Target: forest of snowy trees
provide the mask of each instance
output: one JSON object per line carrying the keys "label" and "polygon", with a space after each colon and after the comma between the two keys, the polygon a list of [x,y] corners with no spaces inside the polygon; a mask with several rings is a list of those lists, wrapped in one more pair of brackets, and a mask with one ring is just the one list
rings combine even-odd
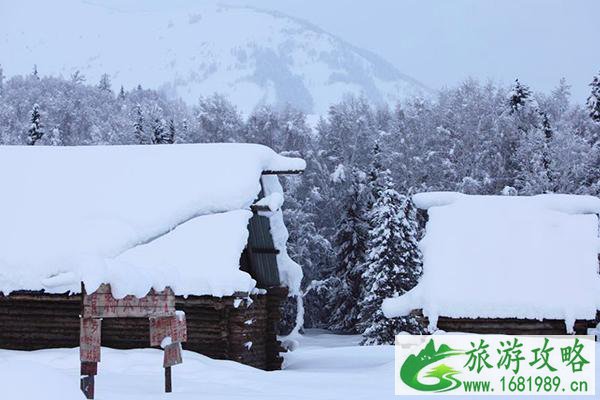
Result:
{"label": "forest of snowy trees", "polygon": [[40,145],[153,144],[209,142],[252,142],[266,144],[277,151],[305,158],[309,167],[302,176],[285,178],[286,196],[285,215],[290,233],[289,254],[304,267],[305,327],[324,327],[342,333],[363,333],[365,344],[389,342],[398,330],[419,331],[421,326],[411,317],[392,321],[384,319],[379,307],[383,298],[403,293],[415,284],[422,267],[417,244],[422,226],[409,194],[422,191],[449,190],[473,194],[533,194],[549,192],[600,195],[600,76],[590,77],[590,96],[585,105],[571,102],[568,84],[563,79],[551,93],[537,93],[518,80],[509,88],[469,79],[457,87],[439,91],[435,98],[410,98],[393,107],[372,105],[361,97],[349,97],[332,107],[311,127],[306,115],[290,106],[278,110],[266,105],[244,117],[224,96],[207,94],[193,108],[180,101],[169,100],[162,92],[141,88],[113,88],[107,74],[94,84],[77,72],[69,78],[43,77],[35,67],[30,75],[5,78],[0,68],[0,144]]}

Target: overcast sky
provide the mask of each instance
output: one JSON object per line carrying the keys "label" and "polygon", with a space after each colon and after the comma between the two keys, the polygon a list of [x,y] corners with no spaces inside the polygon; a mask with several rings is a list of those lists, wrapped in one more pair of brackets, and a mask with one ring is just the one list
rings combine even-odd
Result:
{"label": "overcast sky", "polygon": [[[483,79],[491,78],[503,83],[510,83],[517,77],[537,90],[551,90],[563,76],[573,87],[574,99],[582,103],[588,95],[588,85],[594,74],[600,72],[600,0],[225,0],[225,4],[240,4],[275,10],[306,20],[355,45],[376,53],[391,62],[402,72],[433,88],[453,85],[471,76]],[[81,0],[88,3],[100,3],[118,8],[165,10],[176,7],[194,9],[194,5],[207,0]]]}

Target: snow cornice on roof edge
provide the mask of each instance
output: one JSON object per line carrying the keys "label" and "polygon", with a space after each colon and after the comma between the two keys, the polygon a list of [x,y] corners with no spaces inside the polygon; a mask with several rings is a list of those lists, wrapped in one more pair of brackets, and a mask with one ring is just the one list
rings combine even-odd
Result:
{"label": "snow cornice on roof edge", "polygon": [[478,202],[483,201],[490,202],[494,201],[505,202],[521,202],[521,204],[529,203],[533,206],[540,207],[569,214],[600,214],[600,198],[589,195],[559,194],[552,193],[529,196],[478,195],[469,195],[457,192],[443,191],[438,192],[424,192],[413,195],[413,201],[418,208],[426,210],[435,207],[442,207],[457,203],[459,201],[467,201]]}

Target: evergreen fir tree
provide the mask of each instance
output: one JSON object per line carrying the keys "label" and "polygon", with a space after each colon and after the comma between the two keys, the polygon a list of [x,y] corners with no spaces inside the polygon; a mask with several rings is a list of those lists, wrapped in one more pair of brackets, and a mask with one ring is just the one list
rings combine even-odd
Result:
{"label": "evergreen fir tree", "polygon": [[108,74],[104,73],[101,77],[98,87],[101,91],[111,92],[112,91],[110,78]]}
{"label": "evergreen fir tree", "polygon": [[520,83],[518,79],[516,79],[512,89],[509,94],[508,97],[509,106],[511,110],[511,112],[515,112],[521,109],[526,104],[527,100],[531,97],[532,93],[528,86]]}
{"label": "evergreen fir tree", "polygon": [[123,85],[121,85],[118,97],[120,101],[125,100],[126,94]]}
{"label": "evergreen fir tree", "polygon": [[38,104],[34,104],[31,114],[30,123],[30,127],[28,131],[27,143],[30,145],[35,145],[36,142],[42,138],[44,134],[43,129],[41,122],[41,117]]}
{"label": "evergreen fir tree", "polygon": [[81,74],[82,73],[78,70],[71,75],[71,82],[75,84],[83,84],[85,81],[85,77]]}
{"label": "evergreen fir tree", "polygon": [[51,133],[50,140],[50,144],[53,146],[59,146],[63,144],[62,141],[62,136],[59,128],[54,128]]}
{"label": "evergreen fir tree", "polygon": [[363,291],[362,278],[365,258],[368,229],[365,219],[365,210],[362,190],[361,175],[355,168],[352,172],[352,176],[346,200],[345,212],[336,233],[337,255],[338,269],[335,274],[335,279],[339,280],[339,285],[335,288],[337,292],[330,302],[329,307],[333,312],[329,320],[329,329],[339,332],[350,333],[356,333],[360,311],[359,307],[360,297]]}
{"label": "evergreen fir tree", "polygon": [[169,144],[171,144],[175,143],[176,133],[176,129],[175,125],[174,120],[172,117],[169,121],[167,140],[168,145]]}
{"label": "evergreen fir tree", "polygon": [[181,129],[180,137],[183,138],[184,143],[187,140],[189,132],[189,123],[187,119],[188,118],[184,118],[182,122]]}
{"label": "evergreen fir tree", "polygon": [[593,80],[590,84],[591,88],[591,93],[587,100],[587,106],[589,113],[589,115],[594,122],[600,123],[600,74],[594,77]]}
{"label": "evergreen fir tree", "polygon": [[34,64],[33,71],[32,70],[32,75],[35,79],[39,80],[38,70],[37,68],[37,64]]}
{"label": "evergreen fir tree", "polygon": [[146,144],[146,138],[143,125],[144,123],[143,115],[141,106],[138,103],[135,108],[135,121],[133,126],[134,128],[134,138],[136,143],[141,144]]}
{"label": "evergreen fir tree", "polygon": [[519,168],[515,180],[515,185],[520,194],[529,195],[534,195],[553,191],[552,176],[551,170],[552,164],[550,149],[550,140],[545,135],[548,133],[539,128],[533,129],[521,138],[519,145],[515,151],[514,156]]}
{"label": "evergreen fir tree", "polygon": [[554,134],[549,118],[547,113],[543,112],[541,113],[542,121],[542,130],[544,141],[543,151],[542,158],[542,163],[548,182],[548,186],[547,191],[556,191],[553,182],[553,175],[551,169],[551,153],[550,149]]}
{"label": "evergreen fir tree", "polygon": [[152,128],[153,135],[152,140],[152,144],[169,144],[173,143],[173,138],[171,138],[169,130],[166,121],[162,118],[157,117],[154,121]]}
{"label": "evergreen fir tree", "polygon": [[384,186],[379,197],[370,213],[371,227],[369,235],[367,258],[367,267],[363,275],[368,289],[367,294],[361,303],[361,323],[364,327],[362,345],[393,344],[395,335],[401,331],[421,334],[424,330],[414,317],[386,318],[381,309],[381,304],[385,298],[396,297],[403,294],[415,286],[422,271],[422,256],[418,246],[418,227],[416,209],[410,197],[400,195],[395,189],[389,169],[381,173]]}
{"label": "evergreen fir tree", "polygon": [[367,176],[367,202],[366,206],[370,210],[378,199],[383,186],[382,177],[381,173],[383,169],[381,147],[378,141],[376,141],[373,146],[371,153],[371,164]]}

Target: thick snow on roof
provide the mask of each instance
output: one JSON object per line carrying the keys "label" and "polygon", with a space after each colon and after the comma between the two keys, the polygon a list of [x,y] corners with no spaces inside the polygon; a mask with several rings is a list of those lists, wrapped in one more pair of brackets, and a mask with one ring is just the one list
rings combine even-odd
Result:
{"label": "thick snow on roof", "polygon": [[121,297],[128,294],[145,295],[150,287],[159,288],[167,283],[177,293],[209,293],[216,296],[224,296],[231,295],[237,291],[249,293],[254,287],[256,283],[249,274],[239,269],[239,259],[248,239],[247,225],[252,213],[246,209],[197,217],[179,226],[169,233],[149,243],[135,247],[107,262],[104,270],[96,276],[98,281],[92,282],[94,271],[88,271],[88,282],[99,286],[108,275],[113,282],[112,289],[116,296]]}
{"label": "thick snow on roof", "polygon": [[[89,289],[102,280],[118,288],[128,280],[139,280],[139,287],[127,288],[138,293],[149,290],[149,284],[161,286],[173,284],[178,294],[220,294],[233,291],[248,291],[248,278],[236,280],[229,287],[223,282],[209,280],[201,284],[199,278],[186,285],[177,277],[177,273],[194,264],[208,271],[225,265],[229,268],[231,254],[226,255],[213,245],[212,251],[192,253],[203,258],[175,265],[163,263],[162,267],[173,272],[168,278],[155,271],[155,276],[128,275],[114,267],[114,262],[133,262],[135,270],[146,267],[133,261],[146,260],[136,252],[125,252],[138,245],[148,243],[187,221],[185,228],[173,231],[171,236],[184,238],[184,243],[174,244],[169,238],[143,248],[165,250],[165,255],[189,244],[190,237],[196,235],[197,246],[203,247],[202,241],[212,241],[210,228],[227,226],[233,232],[246,214],[225,214],[213,218],[194,218],[203,215],[238,210],[247,210],[260,191],[261,171],[304,170],[304,161],[280,156],[265,146],[236,144],[203,144],[199,145],[109,146],[79,147],[0,147],[0,276],[0,291],[6,293],[16,290],[45,290],[49,292],[79,291],[81,280]],[[223,245],[225,249],[240,248],[235,257],[239,256],[247,238],[233,234]],[[217,252],[223,258],[211,267],[205,266]],[[152,266],[157,266],[162,258],[153,261]],[[148,250],[148,254],[156,254],[156,250]],[[191,252],[196,250],[186,247]]]}
{"label": "thick snow on roof", "polygon": [[562,195],[516,196],[472,196],[455,193],[423,193],[414,196],[415,204],[421,208],[427,208],[429,217],[425,235],[420,244],[424,258],[424,274],[416,287],[401,297],[384,301],[383,310],[388,317],[405,315],[413,309],[422,308],[434,326],[439,316],[462,318],[495,318],[564,319],[569,329],[576,319],[594,319],[600,306],[600,278],[598,274],[598,218],[596,213],[600,213],[600,199],[589,196]]}

